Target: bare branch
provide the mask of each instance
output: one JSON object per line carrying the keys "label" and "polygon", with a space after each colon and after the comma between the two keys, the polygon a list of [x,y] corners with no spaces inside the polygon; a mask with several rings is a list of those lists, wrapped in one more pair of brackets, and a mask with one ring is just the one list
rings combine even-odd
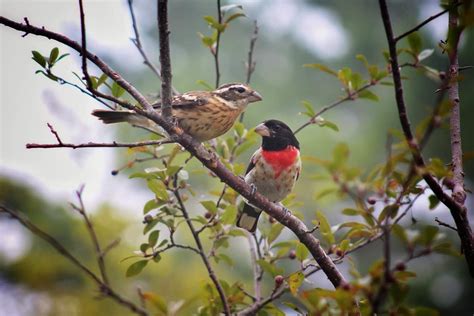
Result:
{"label": "bare branch", "polygon": [[105,283],[93,272],[83,264],[74,256],[57,240],[53,237],[42,230],[27,219],[23,214],[0,205],[0,210],[7,213],[19,222],[26,228],[34,234],[48,243],[62,256],[69,260],[73,264],[89,276],[99,287],[102,294],[108,296],[134,313],[143,316],[147,316],[148,314],[145,310],[137,306],[132,302],[121,296]]}
{"label": "bare branch", "polygon": [[457,229],[449,224],[446,223],[438,219],[438,217],[435,217],[435,222],[436,222],[439,224],[437,225],[444,226],[453,230],[457,232]]}
{"label": "bare branch", "polygon": [[94,248],[96,252],[99,269],[101,274],[102,280],[104,284],[109,285],[109,281],[107,276],[104,258],[104,253],[101,249],[99,241],[93,225],[88,216],[85,209],[82,197],[84,186],[81,186],[79,190],[75,191],[79,202],[78,206],[71,204],[74,210],[76,210],[83,218],[92,241]]}
{"label": "bare branch", "polygon": [[439,200],[449,208],[457,227],[459,236],[471,276],[474,277],[474,237],[472,233],[467,215],[467,210],[465,206],[459,203],[445,192],[434,176],[426,171],[426,165],[418,144],[412,132],[404,98],[403,89],[398,61],[396,45],[393,34],[388,8],[385,0],[379,0],[380,9],[389,48],[391,65],[395,92],[395,96],[401,125],[407,142],[411,151],[415,164],[420,170],[424,170],[422,176]]}
{"label": "bare branch", "polygon": [[[219,55],[220,39],[221,35],[221,31],[217,29],[216,28],[217,34],[216,42],[215,44],[215,48],[212,52],[212,49],[211,51],[214,57],[215,69],[216,77],[215,81],[215,85],[216,89],[219,85],[220,81],[220,74]],[[222,24],[221,2],[221,1],[222,0],[217,0],[217,9],[218,21],[219,25]]]}
{"label": "bare branch", "polygon": [[87,83],[88,89],[92,90],[93,88],[92,82],[90,77],[88,73],[87,64],[87,58],[86,54],[87,50],[86,45],[86,36],[85,21],[85,17],[83,5],[83,1],[79,0],[80,13],[81,35],[81,39],[82,47],[81,51],[82,63],[82,69],[84,77]]}
{"label": "bare branch", "polygon": [[[259,29],[256,19],[254,22],[254,30],[250,40],[250,44],[248,54],[248,59],[246,63],[245,62],[247,72],[246,75],[246,84],[250,83],[253,72],[255,71],[256,63],[253,59],[254,50],[255,48],[255,44],[258,38],[258,33]],[[239,122],[243,122],[243,121],[245,113],[244,111],[240,116],[239,118]]]}
{"label": "bare branch", "polygon": [[171,98],[172,98],[171,87],[172,76],[171,67],[169,41],[169,34],[170,34],[168,22],[168,0],[157,0],[158,16],[158,22],[160,46],[160,62],[162,71],[161,72],[162,81],[161,86],[162,114],[165,120],[170,120],[172,116],[172,109]]}
{"label": "bare branch", "polygon": [[428,18],[413,28],[394,38],[394,41],[397,42],[407,36],[417,31],[424,26],[430,22],[434,20],[443,15],[453,8],[459,6],[463,2],[459,2],[452,5],[451,5],[446,9]]}

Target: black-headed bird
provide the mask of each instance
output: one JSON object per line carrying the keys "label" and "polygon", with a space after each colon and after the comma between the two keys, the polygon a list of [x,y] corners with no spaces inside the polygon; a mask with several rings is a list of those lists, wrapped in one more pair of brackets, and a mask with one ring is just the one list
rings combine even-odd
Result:
{"label": "black-headed bird", "polygon": [[[211,91],[192,91],[172,97],[172,115],[177,121],[179,127],[200,142],[207,141],[222,135],[232,128],[233,124],[240,114],[244,112],[248,104],[262,100],[262,96],[256,91],[244,84],[240,83],[228,83],[221,86],[215,90]],[[112,111],[108,110],[95,110],[91,113],[107,124],[123,122],[128,122],[134,126],[139,127],[161,134],[164,132],[157,124],[145,117],[129,110]],[[159,111],[160,103],[155,107]]]}
{"label": "black-headed bird", "polygon": [[[262,136],[262,142],[261,146],[252,156],[246,172],[245,181],[253,186],[261,194],[273,202],[280,202],[291,192],[300,173],[301,169],[301,164],[299,147],[299,143],[292,131],[285,123],[277,120],[267,120],[256,127],[254,131]],[[252,232],[256,230],[257,224],[261,211],[246,202],[237,220],[237,226]]]}

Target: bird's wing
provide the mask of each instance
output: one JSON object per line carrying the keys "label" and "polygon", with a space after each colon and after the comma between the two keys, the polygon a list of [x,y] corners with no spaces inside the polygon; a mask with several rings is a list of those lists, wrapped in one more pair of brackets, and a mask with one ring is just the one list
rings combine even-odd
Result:
{"label": "bird's wing", "polygon": [[[172,100],[172,104],[173,108],[177,108],[184,109],[188,108],[192,106],[200,106],[205,104],[209,102],[209,93],[204,91],[195,91],[191,92],[185,93],[181,95],[174,96]],[[157,109],[161,108],[161,100],[160,100],[153,104],[153,108]]]}
{"label": "bird's wing", "polygon": [[253,154],[251,158],[248,166],[246,170],[245,175],[247,175],[255,166],[257,162],[261,157],[261,150],[259,149]]}

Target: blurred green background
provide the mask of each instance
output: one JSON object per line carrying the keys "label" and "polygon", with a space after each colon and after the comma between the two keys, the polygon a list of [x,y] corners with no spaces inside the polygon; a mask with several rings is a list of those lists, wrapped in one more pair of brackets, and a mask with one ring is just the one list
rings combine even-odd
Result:
{"label": "blurred green background", "polygon": [[[36,67],[29,57],[31,48],[47,52],[56,44],[28,36],[24,40],[18,34],[1,26],[1,71],[2,125],[0,202],[26,213],[33,222],[53,235],[90,266],[95,268],[94,253],[85,228],[79,217],[69,209],[67,202],[74,200],[73,190],[86,182],[85,196],[94,195],[86,204],[104,246],[120,237],[121,243],[106,257],[110,278],[115,288],[137,302],[137,287],[154,292],[177,304],[183,299],[188,303],[181,315],[187,315],[198,307],[207,273],[195,254],[181,250],[167,252],[159,264],[150,264],[139,277],[125,278],[125,271],[129,264],[120,262],[143,242],[141,218],[143,202],[152,197],[139,181],[127,180],[126,175],[111,178],[110,173],[131,158],[131,154],[124,149],[93,156],[81,153],[65,154],[52,149],[39,154],[23,149],[26,141],[53,141],[43,125],[52,121],[74,140],[95,140],[94,136],[124,140],[145,139],[147,135],[124,126],[111,132],[112,126],[104,127],[89,117],[89,111],[101,105],[89,100],[87,105],[75,100],[86,100],[84,96],[34,75]],[[363,53],[371,63],[383,66],[386,41],[376,1],[247,0],[223,2],[242,4],[248,17],[235,20],[221,37],[220,58],[222,82],[244,81],[246,76],[245,63],[255,18],[261,26],[254,54],[257,65],[250,84],[264,96],[264,101],[248,107],[244,122],[249,129],[264,119],[273,118],[283,120],[294,128],[305,122],[301,100],[309,100],[317,109],[337,99],[342,93],[336,78],[301,65],[308,63],[322,63],[333,69],[348,67],[365,75],[364,67],[354,56]],[[98,293],[95,285],[44,242],[33,236],[16,223],[2,215],[0,219],[0,315],[129,315],[126,310],[107,299],[95,299]],[[312,125],[298,134],[303,154],[325,159],[330,157],[335,143],[346,142],[351,150],[350,163],[365,170],[384,160],[387,129],[399,127],[392,87],[380,86],[373,89],[380,99],[379,103],[365,99],[341,105],[323,116],[339,125],[340,132]],[[131,43],[131,22],[125,1],[86,1],[86,14],[90,9],[89,49],[95,51],[143,92],[154,96],[161,85],[145,66]],[[173,85],[180,91],[203,89],[198,80],[214,83],[213,59],[207,48],[203,46],[197,32],[211,34],[202,16],[217,14],[215,1],[176,1],[170,1],[171,43]],[[410,266],[419,276],[411,284],[410,301],[439,309],[443,315],[470,315],[474,310],[474,285],[462,259],[433,255],[413,262]],[[64,14],[63,20],[53,19],[58,27],[52,28],[76,39],[80,37],[77,8],[66,2],[1,0],[2,15],[19,20],[27,15],[31,23],[48,27],[48,16]],[[296,200],[305,203],[296,209],[306,215],[309,224],[317,209],[324,210],[333,225],[347,219],[339,212],[351,202],[332,197],[316,200],[314,194],[322,190],[311,177],[324,171],[307,165],[296,189]],[[406,98],[411,121],[416,123],[429,114],[435,102],[438,83],[411,69],[404,69]],[[471,159],[474,147],[473,75],[467,70],[461,84],[462,128],[467,188],[471,188],[474,164]],[[441,9],[437,0],[412,1],[389,1],[395,33],[400,34]],[[230,281],[242,280],[251,285],[251,270],[246,240],[237,238],[227,252],[235,261],[231,268],[224,263],[214,264],[219,274]],[[152,59],[157,63],[156,9],[153,1],[136,1],[136,11],[143,42]],[[447,15],[422,28],[423,47],[436,49],[425,63],[433,68],[444,70],[448,61],[437,44],[445,38]],[[439,156],[447,163],[450,155],[448,129],[436,130],[424,152],[426,157]],[[195,163],[188,168],[191,176],[190,182],[201,197],[211,190],[220,190],[222,184],[203,173],[199,164]],[[428,201],[421,201],[415,205],[412,215],[419,221],[433,224],[434,216],[452,222],[444,206],[428,212]],[[372,261],[382,255],[381,244],[375,243],[353,255],[360,271],[365,272]],[[461,65],[472,65],[474,61],[474,34],[472,28],[464,33],[459,59]],[[80,72],[78,55],[73,53],[61,70],[71,79],[70,70]],[[321,274],[314,277],[312,286],[331,287]],[[93,130],[68,122],[68,118],[84,120]],[[204,213],[202,207],[191,205],[192,214]],[[190,236],[181,233],[179,240],[193,244]],[[69,93],[78,99],[65,101],[61,96]],[[240,162],[246,162],[252,149],[240,157]],[[403,251],[395,249],[395,258],[403,258]],[[473,199],[469,196],[467,202],[472,215]],[[121,45],[108,47],[118,37]],[[266,282],[267,290],[273,285],[270,277]],[[74,160],[74,167],[68,167],[66,160]],[[344,264],[341,269],[347,275],[348,265]],[[119,183],[129,181],[125,189]],[[76,113],[69,116],[71,106]],[[283,238],[293,238],[288,232]],[[402,40],[400,47],[409,45]],[[457,246],[456,235],[451,236]]]}

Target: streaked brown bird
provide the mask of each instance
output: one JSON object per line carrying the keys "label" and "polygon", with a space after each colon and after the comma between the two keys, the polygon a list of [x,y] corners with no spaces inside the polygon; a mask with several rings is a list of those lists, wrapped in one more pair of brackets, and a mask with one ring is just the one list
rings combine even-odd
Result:
{"label": "streaked brown bird", "polygon": [[[245,181],[256,189],[256,191],[263,195],[273,202],[280,202],[291,192],[299,175],[301,170],[300,149],[298,141],[290,128],[283,122],[276,120],[269,120],[262,123],[255,128],[255,131],[262,136],[262,146],[252,155],[245,177]],[[244,203],[244,207],[237,220],[237,226],[245,229],[251,232],[255,232],[261,211],[248,203]]]}
{"label": "streaked brown bird", "polygon": [[[244,84],[240,83],[228,83],[221,86],[213,91],[193,91],[172,97],[172,115],[175,117],[180,128],[200,142],[210,140],[226,133],[232,126],[241,113],[244,112],[248,104],[262,100],[261,94]],[[124,122],[128,122],[134,126],[139,127],[161,134],[164,132],[157,124],[143,116],[129,110],[112,111],[108,110],[95,110],[91,113],[107,124]],[[156,109],[160,111],[160,104],[157,104]]]}

